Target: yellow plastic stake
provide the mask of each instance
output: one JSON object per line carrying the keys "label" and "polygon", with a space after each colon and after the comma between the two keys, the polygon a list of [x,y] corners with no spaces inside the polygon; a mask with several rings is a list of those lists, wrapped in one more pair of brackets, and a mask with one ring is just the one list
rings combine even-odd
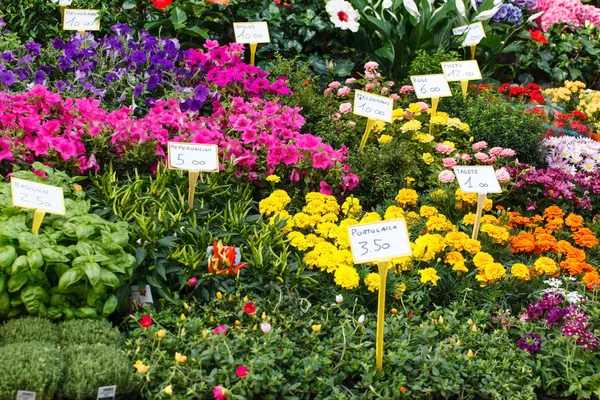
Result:
{"label": "yellow plastic stake", "polygon": [[380,281],[378,297],[377,327],[376,340],[376,366],[378,371],[383,370],[383,359],[384,337],[385,302],[386,290],[386,283],[390,260],[386,261],[382,261],[378,262]]}
{"label": "yellow plastic stake", "polygon": [[461,87],[463,98],[464,99],[466,100],[467,95],[468,83],[470,81],[466,80],[462,80],[464,81],[460,81],[461,85]]}
{"label": "yellow plastic stake", "polygon": [[61,27],[64,26],[64,15],[66,7],[67,6],[60,6],[61,20]]}
{"label": "yellow plastic stake", "polygon": [[478,235],[481,221],[482,213],[486,198],[486,194],[484,193],[482,194],[478,194],[477,205],[477,212],[473,230],[472,239],[478,240],[477,239]]}
{"label": "yellow plastic stake", "polygon": [[436,114],[439,102],[440,97],[433,97],[431,100],[431,104],[430,123],[429,133],[431,136],[432,132],[433,124],[432,125],[431,120]]}
{"label": "yellow plastic stake", "polygon": [[199,171],[189,171],[189,181],[188,200],[188,204],[190,209],[192,209],[194,204],[195,190],[199,175]]}
{"label": "yellow plastic stake", "polygon": [[251,65],[255,66],[255,56],[257,48],[257,43],[250,43],[250,57]]}
{"label": "yellow plastic stake", "polygon": [[471,60],[474,60],[475,59],[476,49],[476,45],[472,45],[468,47],[470,47],[471,56]]}
{"label": "yellow plastic stake", "polygon": [[38,234],[41,224],[46,213],[47,212],[37,209],[34,212],[32,230],[33,233]]}
{"label": "yellow plastic stake", "polygon": [[373,128],[376,122],[376,120],[369,118],[368,119],[365,131],[359,147],[359,149],[361,152],[363,151],[371,131]]}

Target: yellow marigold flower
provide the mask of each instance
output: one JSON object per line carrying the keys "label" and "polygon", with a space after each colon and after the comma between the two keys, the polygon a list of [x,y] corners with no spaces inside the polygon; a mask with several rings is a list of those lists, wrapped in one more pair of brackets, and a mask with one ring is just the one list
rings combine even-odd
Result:
{"label": "yellow marigold flower", "polygon": [[295,231],[288,233],[288,239],[290,239],[290,245],[301,251],[304,251],[311,247],[305,238],[305,237],[302,233]]}
{"label": "yellow marigold flower", "polygon": [[179,363],[183,363],[187,360],[187,356],[183,355],[180,353],[176,352],[175,355],[175,360]]}
{"label": "yellow marigold flower", "polygon": [[442,189],[438,189],[430,194],[430,196],[433,201],[440,202],[446,199],[448,197],[447,196],[446,192]]}
{"label": "yellow marigold flower", "polygon": [[449,118],[446,123],[447,128],[448,127],[455,128],[460,128],[462,123],[460,119],[458,118]]}
{"label": "yellow marigold flower", "polygon": [[499,222],[498,218],[492,215],[483,215],[480,220],[480,223],[483,224],[493,224],[495,225],[499,223]]}
{"label": "yellow marigold flower", "polygon": [[454,230],[454,226],[444,215],[440,214],[429,218],[426,223],[426,227],[428,231],[436,231],[443,232],[450,231]]}
{"label": "yellow marigold flower", "polygon": [[494,260],[492,256],[488,253],[484,252],[478,252],[473,258],[473,262],[476,267],[481,270],[482,269],[486,266],[494,262]]}
{"label": "yellow marigold flower", "polygon": [[474,225],[476,219],[476,215],[473,213],[467,213],[463,218],[463,224],[469,226]]}
{"label": "yellow marigold flower", "polygon": [[492,263],[485,264],[484,268],[480,269],[479,273],[476,277],[477,280],[482,281],[488,283],[492,283],[506,276],[506,271],[502,264],[498,263]]}
{"label": "yellow marigold flower", "polygon": [[259,213],[269,216],[284,209],[291,201],[291,199],[285,191],[281,190],[275,190],[268,198],[264,199],[259,202]]}
{"label": "yellow marigold flower", "polygon": [[423,283],[431,282],[433,286],[437,286],[437,281],[441,278],[437,275],[437,271],[433,268],[426,268],[418,271],[418,272],[421,276],[420,280],[422,284]]}
{"label": "yellow marigold flower", "polygon": [[310,227],[311,225],[311,221],[310,216],[304,213],[298,213],[293,216],[293,220],[294,226],[300,229],[305,229]]}
{"label": "yellow marigold flower", "polygon": [[315,324],[311,327],[314,333],[315,332],[320,332],[321,330],[322,325],[320,324]]}
{"label": "yellow marigold flower", "polygon": [[405,180],[407,183],[409,185],[416,180],[415,178],[411,177],[406,177]]}
{"label": "yellow marigold flower", "polygon": [[458,188],[455,193],[455,199],[458,201],[464,201],[472,204],[477,202],[477,194],[475,193],[465,193],[459,188]]}
{"label": "yellow marigold flower", "polygon": [[373,222],[377,222],[382,220],[381,216],[376,212],[368,212],[370,213],[366,213],[360,221],[360,223],[366,223]]}
{"label": "yellow marigold flower", "polygon": [[172,396],[173,392],[172,387],[172,385],[169,385],[163,389],[163,392],[169,396]]}
{"label": "yellow marigold flower", "polygon": [[481,232],[485,233],[492,238],[494,242],[501,244],[505,243],[509,240],[510,234],[506,228],[490,224],[483,224],[481,227]]}
{"label": "yellow marigold flower", "polygon": [[407,122],[401,127],[401,131],[404,133],[418,131],[422,126],[421,122],[415,119],[414,119]]}
{"label": "yellow marigold flower", "polygon": [[166,330],[162,329],[157,332],[157,337],[160,339],[164,338],[166,335]]}
{"label": "yellow marigold flower", "polygon": [[462,232],[455,231],[451,231],[446,234],[445,239],[448,245],[457,251],[464,251],[464,243],[468,240],[470,240],[470,238],[466,233]]}
{"label": "yellow marigold flower", "polygon": [[424,153],[422,157],[426,164],[428,164],[428,165],[434,162],[434,157],[429,153]]}
{"label": "yellow marigold flower", "polygon": [[340,286],[346,289],[351,289],[356,288],[359,284],[360,278],[355,268],[351,266],[341,266],[335,271],[334,278],[335,283]]}
{"label": "yellow marigold flower", "polygon": [[381,135],[378,139],[378,142],[381,144],[385,144],[390,142],[392,140],[392,136],[383,134],[385,135]]}
{"label": "yellow marigold flower", "polygon": [[403,209],[397,206],[393,205],[390,205],[386,210],[384,217],[385,220],[398,219],[404,218],[404,213]]}
{"label": "yellow marigold flower", "polygon": [[147,373],[149,369],[149,366],[144,364],[141,360],[137,360],[134,365],[134,367],[137,371],[138,373],[143,374]]}
{"label": "yellow marigold flower", "polygon": [[437,255],[437,254],[445,249],[446,245],[445,239],[441,235],[437,234],[426,234],[421,236],[416,239],[413,248],[413,258],[420,261],[429,262],[433,260]]}
{"label": "yellow marigold flower", "polygon": [[484,204],[483,210],[488,211],[490,211],[492,209],[493,205],[493,201],[490,199],[486,198]]}
{"label": "yellow marigold flower", "polygon": [[380,281],[380,277],[378,273],[369,273],[365,279],[364,280],[365,285],[366,285],[368,290],[372,292],[374,292],[379,289]]}
{"label": "yellow marigold flower", "polygon": [[407,287],[405,283],[401,283],[397,285],[396,286],[394,289],[394,296],[396,299],[400,299],[400,298],[406,290]]}
{"label": "yellow marigold flower", "polygon": [[416,205],[418,200],[418,195],[416,191],[412,189],[400,189],[395,199],[400,205],[400,206],[404,207],[410,205]]}
{"label": "yellow marigold flower", "polygon": [[409,270],[412,263],[412,257],[410,256],[406,256],[404,257],[392,258],[391,262],[398,272],[406,271]]}
{"label": "yellow marigold flower", "polygon": [[470,239],[465,240],[463,244],[464,250],[471,254],[475,254],[481,251],[481,245],[478,240],[469,238]]}
{"label": "yellow marigold flower", "polygon": [[329,234],[338,227],[337,226],[337,225],[331,222],[323,222],[325,223],[321,223],[316,227],[315,232],[318,235],[325,238],[333,238],[333,236]]}
{"label": "yellow marigold flower", "polygon": [[519,279],[523,281],[527,281],[531,279],[530,272],[529,268],[525,265],[520,263],[515,263],[517,264],[513,264],[510,271],[512,276]]}
{"label": "yellow marigold flower", "polygon": [[448,252],[444,260],[446,264],[454,265],[465,262],[464,256],[458,251]]}
{"label": "yellow marigold flower", "polygon": [[279,183],[281,180],[279,176],[271,174],[272,175],[267,176],[266,179],[268,182]]}
{"label": "yellow marigold flower", "polygon": [[537,273],[541,274],[545,274],[552,277],[558,268],[556,262],[552,259],[548,257],[540,257],[534,264],[535,269]]}
{"label": "yellow marigold flower", "polygon": [[420,114],[422,110],[422,106],[416,103],[411,103],[408,108],[408,111],[413,114]]}
{"label": "yellow marigold flower", "polygon": [[419,214],[413,211],[409,211],[405,216],[407,223],[409,226],[414,223],[418,221],[420,218]]}
{"label": "yellow marigold flower", "polygon": [[353,197],[348,197],[344,202],[341,207],[341,210],[344,215],[353,214],[359,214],[362,212],[362,208],[358,199]]}
{"label": "yellow marigold flower", "polygon": [[468,268],[466,266],[464,262],[460,263],[458,263],[454,265],[453,264],[452,270],[454,271],[461,272],[465,273],[468,272]]}
{"label": "yellow marigold flower", "polygon": [[311,233],[311,234],[306,235],[306,238],[305,238],[308,243],[310,247],[312,247],[326,240],[322,238],[317,236],[316,235]]}
{"label": "yellow marigold flower", "polygon": [[419,212],[420,216],[430,218],[428,217],[436,216],[438,215],[438,211],[437,208],[429,206],[423,205],[425,206],[421,206]]}

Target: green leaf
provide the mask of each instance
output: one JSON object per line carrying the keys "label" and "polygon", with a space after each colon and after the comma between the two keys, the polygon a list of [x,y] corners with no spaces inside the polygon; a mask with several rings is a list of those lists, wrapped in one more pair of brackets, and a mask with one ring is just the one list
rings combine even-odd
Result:
{"label": "green leaf", "polygon": [[78,268],[71,268],[62,275],[59,280],[58,288],[59,292],[64,292],[71,286],[79,281],[84,275],[83,271]]}
{"label": "green leaf", "polygon": [[8,292],[3,292],[5,293],[0,293],[0,313],[1,315],[5,315],[10,309],[10,298]]}
{"label": "green leaf", "polygon": [[43,303],[48,302],[49,298],[48,294],[42,287],[38,286],[27,286],[21,293],[21,299],[27,310],[31,314],[37,314],[41,312],[41,307]]}
{"label": "green leaf", "polygon": [[104,284],[102,285],[113,287],[111,288],[116,289],[120,284],[120,282],[117,276],[112,272],[106,269],[102,268],[100,270],[99,279],[99,283]]}
{"label": "green leaf", "polygon": [[94,226],[86,225],[80,224],[82,225],[76,225],[75,229],[76,235],[79,240],[83,240],[88,238],[94,235],[95,233],[95,228]]}
{"label": "green leaf", "polygon": [[42,248],[41,251],[43,257],[46,262],[69,262],[69,259],[66,257],[61,253],[54,248]]}
{"label": "green leaf", "polygon": [[178,7],[175,7],[171,9],[170,18],[173,24],[175,29],[181,29],[185,27],[185,23],[187,20],[187,15],[182,9]]}
{"label": "green leaf", "polygon": [[6,288],[7,277],[5,273],[0,272],[0,293],[1,293],[5,292]]}
{"label": "green leaf", "polygon": [[209,39],[208,30],[204,29],[199,29],[201,28],[194,26],[196,27],[190,27],[182,29],[182,33],[183,32],[191,36],[195,36],[204,38],[205,39]]}
{"label": "green leaf", "polygon": [[34,234],[30,232],[21,232],[18,236],[19,245],[23,250],[27,251],[37,249],[39,249],[43,247],[41,242],[39,236]]}
{"label": "green leaf", "polygon": [[13,293],[16,292],[21,289],[21,287],[27,283],[28,277],[27,279],[27,274],[24,272],[20,272],[22,273],[16,274],[11,276],[9,280],[8,279],[7,288],[9,293]]}
{"label": "green leaf", "polygon": [[395,50],[393,44],[391,40],[386,40],[386,41],[383,46],[378,49],[377,49],[373,52],[378,56],[386,59],[391,62],[393,62],[395,57]]}
{"label": "green leaf", "polygon": [[134,0],[125,0],[122,5],[121,7],[125,10],[129,10],[133,9],[137,7],[136,1]]}
{"label": "green leaf", "polygon": [[117,298],[115,295],[111,295],[106,301],[103,307],[103,311],[102,315],[103,317],[107,317],[115,311],[118,303]]}
{"label": "green leaf", "polygon": [[25,271],[29,269],[29,265],[27,256],[23,255],[18,257],[17,258],[14,262],[13,261],[11,272],[13,275],[23,271]]}
{"label": "green leaf", "polygon": [[42,254],[39,250],[33,250],[28,252],[27,259],[29,267],[32,270],[41,268],[44,264],[44,260]]}
{"label": "green leaf", "polygon": [[78,268],[82,270],[87,276],[90,282],[94,287],[99,283],[101,267],[97,263],[89,262],[78,264]]}
{"label": "green leaf", "polygon": [[9,246],[4,246],[0,247],[0,269],[5,269],[5,270],[11,266],[17,257],[17,253],[14,247],[7,245]]}

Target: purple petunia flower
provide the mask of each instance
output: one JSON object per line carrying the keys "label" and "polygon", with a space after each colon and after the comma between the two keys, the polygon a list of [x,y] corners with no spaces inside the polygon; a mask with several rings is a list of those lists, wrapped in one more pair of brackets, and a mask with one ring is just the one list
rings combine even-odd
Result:
{"label": "purple petunia flower", "polygon": [[3,84],[9,87],[11,86],[15,83],[16,79],[12,71],[6,71],[0,73],[0,79]]}
{"label": "purple petunia flower", "polygon": [[532,333],[525,334],[523,338],[519,339],[517,342],[519,348],[527,351],[531,354],[536,353],[541,348],[542,340],[540,336],[534,332],[530,332]]}
{"label": "purple petunia flower", "polygon": [[35,83],[40,85],[44,85],[46,80],[46,74],[43,70],[39,69],[40,70],[37,70],[34,76],[34,81]]}
{"label": "purple petunia flower", "polygon": [[40,55],[41,45],[33,41],[30,41],[24,45],[25,48],[28,53],[31,54],[36,57]]}
{"label": "purple petunia flower", "polygon": [[146,63],[146,54],[142,51],[134,51],[131,56],[132,61],[136,63],[137,64],[142,64]]}

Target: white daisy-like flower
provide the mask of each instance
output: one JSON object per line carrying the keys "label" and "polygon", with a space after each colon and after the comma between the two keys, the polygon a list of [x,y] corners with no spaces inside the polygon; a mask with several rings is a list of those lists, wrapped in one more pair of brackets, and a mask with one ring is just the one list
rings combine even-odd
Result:
{"label": "white daisy-like flower", "polygon": [[349,30],[353,32],[357,32],[360,26],[358,22],[360,15],[352,6],[348,1],[342,0],[329,0],[326,5],[326,11],[329,13],[331,22],[338,28],[345,30]]}

